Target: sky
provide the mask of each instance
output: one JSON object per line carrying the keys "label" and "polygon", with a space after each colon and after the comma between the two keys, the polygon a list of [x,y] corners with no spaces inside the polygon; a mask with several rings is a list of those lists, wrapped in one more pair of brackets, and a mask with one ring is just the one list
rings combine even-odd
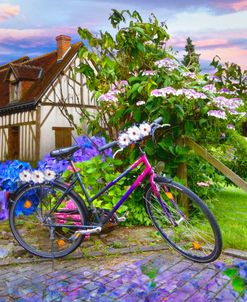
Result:
{"label": "sky", "polygon": [[233,62],[239,64],[243,69],[247,69],[247,0],[131,0],[120,1],[114,0],[34,0],[0,0],[0,65],[4,64],[25,55],[35,57],[47,53],[56,49],[56,35],[65,34],[72,36],[72,43],[80,40],[77,31],[78,27],[85,27],[94,32],[110,30],[111,26],[108,20],[112,8],[122,10],[122,9],[137,10],[146,21],[152,12],[160,21],[164,21],[167,25],[171,39],[170,43],[178,53],[179,58],[183,58],[186,38],[190,36],[200,57],[202,66],[206,69],[213,58],[218,55],[223,62]]}

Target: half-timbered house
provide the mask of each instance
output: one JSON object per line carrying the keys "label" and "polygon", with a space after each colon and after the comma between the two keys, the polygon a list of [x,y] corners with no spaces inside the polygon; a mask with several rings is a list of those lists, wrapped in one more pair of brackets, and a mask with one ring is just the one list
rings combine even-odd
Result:
{"label": "half-timbered house", "polygon": [[[52,52],[36,58],[23,57],[6,65],[0,66],[0,160],[13,159],[32,161],[38,160],[52,149],[71,145],[73,132],[75,131],[73,125],[80,124],[81,112],[82,108],[95,108],[95,103],[89,91],[86,86],[86,80],[83,75],[74,72],[75,68],[79,64],[78,51],[81,45],[80,43],[72,44],[69,36],[60,35],[56,38],[57,44],[57,49]],[[73,123],[69,122],[66,116],[73,116]]]}

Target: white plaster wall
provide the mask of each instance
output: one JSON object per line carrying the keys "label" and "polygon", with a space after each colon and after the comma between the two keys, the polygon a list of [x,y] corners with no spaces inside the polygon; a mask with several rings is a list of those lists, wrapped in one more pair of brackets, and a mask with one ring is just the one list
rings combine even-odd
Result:
{"label": "white plaster wall", "polygon": [[[40,156],[41,158],[55,148],[55,132],[51,127],[72,127],[69,122],[62,114],[57,106],[53,106],[52,104],[59,104],[61,101],[70,104],[82,105],[87,105],[94,106],[96,101],[92,100],[92,95],[89,91],[85,84],[86,82],[86,78],[80,74],[76,73],[75,75],[73,71],[79,63],[79,59],[72,59],[68,66],[63,71],[65,75],[60,76],[53,84],[54,92],[52,87],[48,90],[42,99],[41,106],[41,124],[43,120],[44,120],[52,106],[54,107],[48,118],[45,121],[43,125],[40,130]],[[73,115],[74,120],[75,124],[81,127],[84,134],[86,131],[86,124],[82,125],[80,121],[81,115],[77,112],[76,108],[71,107],[67,107],[68,113]],[[51,106],[46,105],[42,105],[42,103],[51,103]],[[76,132],[72,131],[73,136],[77,136]],[[76,82],[73,81],[73,74],[75,77]],[[94,110],[90,109],[88,110],[91,112]]]}
{"label": "white plaster wall", "polygon": [[[60,108],[54,107],[52,111],[41,128],[40,131],[40,158],[43,158],[44,155],[49,153],[51,150],[55,149],[55,131],[51,129],[54,127],[71,127],[71,126],[68,121],[61,113],[59,109]],[[68,108],[69,113],[73,115],[75,120],[76,124],[80,125],[80,115],[77,114],[74,108]],[[51,107],[52,106],[42,106],[41,109],[41,121],[43,120],[48,113]],[[76,132],[74,129],[71,133],[75,136],[77,136]],[[73,138],[72,141],[73,143]]]}

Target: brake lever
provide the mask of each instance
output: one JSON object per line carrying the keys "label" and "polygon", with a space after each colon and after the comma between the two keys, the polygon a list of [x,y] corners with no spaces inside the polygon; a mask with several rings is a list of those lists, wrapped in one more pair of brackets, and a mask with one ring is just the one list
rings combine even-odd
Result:
{"label": "brake lever", "polygon": [[123,148],[121,148],[117,150],[113,155],[113,159],[115,159],[116,155],[120,152],[123,151]]}
{"label": "brake lever", "polygon": [[155,124],[152,132],[152,140],[156,147],[157,145],[156,146],[155,135],[155,131],[160,128],[169,127],[172,125],[170,124],[166,124],[158,125],[160,124]]}

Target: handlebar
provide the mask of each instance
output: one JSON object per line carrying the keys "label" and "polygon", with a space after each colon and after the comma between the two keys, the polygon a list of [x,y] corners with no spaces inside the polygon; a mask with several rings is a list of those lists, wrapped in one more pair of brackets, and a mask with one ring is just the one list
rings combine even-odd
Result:
{"label": "handlebar", "polygon": [[[154,140],[154,135],[156,130],[163,127],[168,126],[170,126],[170,124],[165,124],[161,125],[161,123],[163,119],[162,117],[158,117],[158,118],[154,120],[152,124],[150,125],[151,127],[151,134],[153,142]],[[119,145],[118,141],[113,141],[103,146],[98,148],[98,151],[101,152],[105,150]],[[121,148],[120,150],[122,150]]]}
{"label": "handlebar", "polygon": [[103,146],[98,148],[98,149],[100,152],[110,148],[114,147],[118,145],[118,142],[116,141],[112,141],[114,142],[111,142]]}
{"label": "handlebar", "polygon": [[160,124],[162,122],[163,118],[161,117],[157,118],[157,119],[153,121],[153,124]]}

